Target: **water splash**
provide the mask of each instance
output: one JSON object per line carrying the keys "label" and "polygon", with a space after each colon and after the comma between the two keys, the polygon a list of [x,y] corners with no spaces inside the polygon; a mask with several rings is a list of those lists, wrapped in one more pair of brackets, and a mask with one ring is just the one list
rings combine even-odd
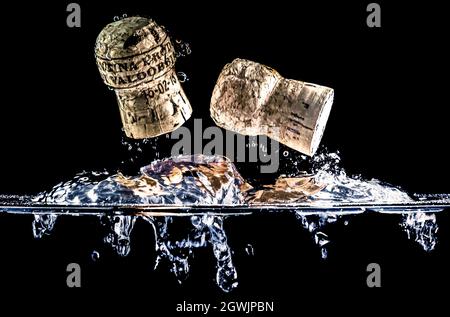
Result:
{"label": "water splash", "polygon": [[45,235],[50,235],[53,229],[57,219],[57,215],[53,214],[46,214],[42,215],[34,215],[34,219],[32,224],[33,234],[34,237],[39,239],[43,237]]}
{"label": "water splash", "polygon": [[129,253],[131,248],[130,237],[135,223],[136,217],[132,216],[106,216],[106,224],[110,229],[104,240],[107,243],[111,245],[118,255],[123,256],[127,256]]}
{"label": "water splash", "polygon": [[59,184],[50,191],[37,195],[34,200],[38,202],[48,203],[79,204],[164,204],[190,205],[201,204],[221,204],[225,205],[242,204],[244,200],[244,190],[247,185],[234,166],[228,159],[222,156],[187,155],[153,162],[149,165],[142,167],[138,176],[129,177],[119,173],[100,180],[96,177],[86,177],[85,173],[76,176],[73,180]]}
{"label": "water splash", "polygon": [[[401,189],[382,182],[376,179],[365,180],[360,176],[349,176],[346,172],[340,165],[341,159],[339,153],[325,153],[317,154],[312,160],[312,167],[310,172],[315,174],[315,178],[318,183],[325,184],[325,188],[310,199],[318,206],[326,206],[333,203],[344,203],[363,204],[371,203],[402,204],[414,202],[414,199]],[[417,242],[427,251],[433,250],[437,242],[437,227],[435,214],[429,213],[412,213],[405,210],[405,214],[402,217],[401,226],[407,233],[409,239]],[[325,213],[318,216],[305,216],[297,211],[297,218],[301,220],[303,227],[312,233],[315,242],[321,249],[322,258],[326,258],[328,253],[326,247],[330,241],[327,235],[319,230],[329,223],[337,222],[336,216]],[[449,202],[449,195],[435,195],[434,198],[439,198],[440,202]],[[430,195],[413,195],[420,200],[430,199]],[[348,219],[344,224],[348,225]]]}
{"label": "water splash", "polygon": [[155,240],[155,249],[157,253],[157,258],[155,264],[155,269],[159,266],[162,260],[167,260],[170,265],[170,271],[174,273],[179,283],[180,283],[186,279],[189,273],[189,257],[192,253],[194,248],[197,248],[205,246],[204,236],[197,234],[192,237],[189,236],[181,240],[172,239],[169,229],[170,224],[175,220],[171,217],[163,217],[161,218],[145,218],[154,226]]}
{"label": "water splash", "polygon": [[[164,261],[169,263],[170,270],[175,276],[180,284],[188,278],[190,269],[189,260],[195,249],[210,246],[216,259],[216,283],[224,292],[228,292],[238,286],[237,273],[232,261],[232,253],[227,241],[227,237],[223,227],[223,217],[207,215],[201,216],[193,216],[189,219],[191,223],[191,229],[185,237],[178,237],[180,233],[171,229],[171,225],[176,221],[186,221],[187,218],[163,217],[152,217],[142,216],[142,218],[151,224],[154,230],[155,240],[155,249],[157,254],[157,258],[155,264],[155,269]],[[104,240],[121,256],[125,256],[129,254],[130,250],[130,236],[137,218],[132,216],[116,216],[112,217],[106,217],[105,225],[109,226],[110,231]]]}
{"label": "water splash", "polygon": [[227,243],[227,237],[223,228],[223,217],[215,217],[204,215],[202,223],[209,229],[210,237],[209,241],[213,246],[213,250],[217,263],[217,267],[216,282],[224,291],[228,292],[238,286],[237,273],[232,261],[231,251]]}
{"label": "water splash", "polygon": [[[89,203],[96,200],[95,194],[93,191],[94,186],[110,174],[107,171],[93,172],[82,171],[74,176],[70,181],[62,182],[53,187],[50,191],[40,193],[31,199],[36,202],[59,204],[80,204]],[[80,195],[81,192],[85,194]]]}
{"label": "water splash", "polygon": [[300,212],[296,212],[296,216],[300,221],[303,228],[309,231],[313,236],[314,242],[320,249],[322,259],[326,259],[328,255],[327,247],[330,242],[330,240],[327,234],[323,232],[323,228],[329,224],[334,223],[338,221],[338,216],[336,215],[326,213],[318,215],[304,215]]}
{"label": "water splash", "polygon": [[382,182],[376,179],[365,180],[360,176],[349,176],[346,172],[340,165],[341,159],[338,153],[320,153],[312,159],[312,171],[315,175],[315,178],[318,183],[326,184],[326,187],[313,198],[316,201],[325,204],[332,202],[345,203],[392,203],[399,204],[412,202],[413,200],[407,193],[398,188]]}
{"label": "water splash", "polygon": [[[158,267],[163,260],[169,262],[171,272],[174,273],[179,283],[183,282],[188,276],[190,267],[189,260],[195,249],[210,246],[216,259],[216,283],[224,292],[228,292],[238,286],[237,273],[232,261],[232,253],[227,242],[227,237],[223,227],[223,217],[208,215],[206,214],[202,216],[193,216],[189,218],[193,229],[184,237],[177,238],[175,234],[171,231],[170,226],[174,221],[174,217],[143,217],[154,227],[155,237],[155,249],[157,253],[155,268]],[[184,221],[178,218],[177,221]]]}
{"label": "water splash", "polygon": [[181,40],[177,39],[174,43],[174,47],[176,56],[176,58],[183,57],[184,57],[191,54],[192,52],[190,44]]}
{"label": "water splash", "polygon": [[[248,191],[251,186],[245,182],[232,163],[226,157],[194,155],[157,160],[140,169],[140,174],[136,176],[125,176],[121,173],[111,174],[106,171],[100,172],[82,172],[69,181],[61,183],[48,192],[37,195],[33,200],[40,203],[79,204],[150,204],[205,205],[212,204],[235,205],[247,203],[249,195],[255,195],[255,191]],[[130,238],[136,219],[143,218],[153,226],[155,238],[155,248],[157,255],[155,269],[163,262],[168,262],[170,269],[181,284],[189,275],[189,261],[195,249],[210,247],[216,260],[216,284],[227,293],[238,285],[236,268],[233,264],[231,251],[223,225],[224,217],[208,214],[183,217],[152,217],[144,215],[138,216],[104,216],[104,223],[108,230],[105,240],[121,257],[130,253]],[[325,185],[321,191],[312,190],[307,196],[298,195],[301,199],[323,209],[335,203],[353,203],[357,204],[378,203],[403,204],[425,199],[429,196],[414,195],[415,199],[400,189],[374,179],[366,180],[359,176],[349,176],[341,166],[339,153],[322,153],[309,160],[304,156],[296,156],[285,150],[287,160],[296,160],[287,174],[290,177],[304,176],[306,172],[314,173],[314,182]],[[414,213],[405,211],[400,225],[407,234],[409,239],[416,241],[427,251],[433,250],[437,241],[436,235],[438,230],[435,215],[430,213]],[[303,227],[311,233],[314,242],[320,249],[321,258],[327,259],[330,240],[325,228],[339,221],[341,216],[332,211],[311,215],[298,210],[294,213]],[[36,215],[33,224],[33,234],[38,238],[50,233],[56,221],[56,215]],[[125,139],[122,143],[129,152],[138,154],[143,152],[143,147],[150,146],[156,151],[158,140],[144,140],[133,143]],[[287,185],[281,189],[291,194],[296,191],[288,186],[302,186],[298,180],[291,177],[290,181],[281,179],[278,185]],[[181,226],[186,231],[182,235],[178,229],[173,230],[174,221],[179,224],[184,221]],[[439,199],[444,202],[449,202],[450,195],[439,195]],[[253,246],[247,245],[246,252],[250,255],[254,255]],[[309,164],[309,170],[305,167],[305,163]],[[346,219],[344,225],[349,224]]]}
{"label": "water splash", "polygon": [[420,212],[415,213],[411,213],[402,215],[402,221],[400,225],[407,235],[409,240],[413,240],[421,245],[424,250],[428,252],[432,251],[436,247],[437,239],[436,235],[438,231],[438,227],[435,214]]}
{"label": "water splash", "polygon": [[[164,148],[160,144],[167,142],[165,136],[159,136],[151,138],[141,139],[136,139],[128,138],[125,133],[122,127],[121,142],[122,148],[124,149],[125,157],[121,162],[122,166],[126,168],[129,165],[137,164],[141,164],[139,167],[145,164],[144,161],[160,159],[170,153],[162,152],[158,149]],[[167,133],[166,136],[170,136]]]}

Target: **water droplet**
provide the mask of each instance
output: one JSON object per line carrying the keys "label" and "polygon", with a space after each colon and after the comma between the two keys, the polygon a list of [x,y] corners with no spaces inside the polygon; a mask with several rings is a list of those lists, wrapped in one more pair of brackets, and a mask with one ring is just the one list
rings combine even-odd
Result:
{"label": "water droplet", "polygon": [[327,259],[328,255],[327,249],[325,248],[321,248],[321,258],[323,259]]}
{"label": "water droplet", "polygon": [[114,16],[113,20],[115,21],[119,21],[120,20],[119,16]]}
{"label": "water droplet", "polygon": [[247,255],[252,256],[254,256],[254,249],[252,245],[251,244],[247,244],[245,248],[245,250],[247,254]]}
{"label": "water droplet", "polygon": [[93,262],[94,260],[94,262],[98,260],[99,260],[100,256],[99,252],[94,250],[91,254],[91,258]]}
{"label": "water droplet", "polygon": [[189,81],[189,79],[187,75],[183,72],[177,72],[177,75],[180,82],[183,83]]}
{"label": "water droplet", "polygon": [[317,232],[314,237],[315,241],[315,243],[321,247],[329,243],[328,237],[329,236],[322,232]]}
{"label": "water droplet", "polygon": [[127,18],[127,14],[126,13],[122,15],[123,20],[125,18]]}
{"label": "water droplet", "polygon": [[285,157],[289,156],[289,151],[284,151],[283,154],[284,158]]}

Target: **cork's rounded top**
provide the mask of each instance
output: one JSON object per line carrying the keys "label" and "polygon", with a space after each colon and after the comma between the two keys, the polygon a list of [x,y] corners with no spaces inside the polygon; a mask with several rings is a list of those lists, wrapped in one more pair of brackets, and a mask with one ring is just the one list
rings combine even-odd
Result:
{"label": "cork's rounded top", "polygon": [[275,70],[264,65],[251,61],[237,58],[230,63],[225,65],[221,72],[214,88],[213,93],[211,98],[210,109],[211,116],[217,125],[229,130],[243,134],[250,135],[256,135],[260,134],[262,128],[264,116],[263,112],[266,111],[266,105],[271,94],[281,77]]}
{"label": "cork's rounded top", "polygon": [[95,48],[95,54],[99,57],[105,59],[114,59],[130,57],[138,54],[142,54],[160,44],[164,41],[167,35],[164,29],[151,19],[135,16],[137,17],[130,17],[119,20],[106,25],[97,37]]}

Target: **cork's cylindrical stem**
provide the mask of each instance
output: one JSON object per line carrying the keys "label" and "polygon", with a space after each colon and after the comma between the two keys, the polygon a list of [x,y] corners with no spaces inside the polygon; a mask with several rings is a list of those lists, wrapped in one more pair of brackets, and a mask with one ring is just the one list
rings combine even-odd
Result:
{"label": "cork's cylindrical stem", "polygon": [[170,70],[165,76],[131,89],[115,89],[123,126],[127,137],[138,139],[153,137],[173,131],[179,127],[191,116],[192,110],[187,100],[188,100],[181,86],[174,70]]}
{"label": "cork's cylindrical stem", "polygon": [[334,92],[331,88],[294,80],[282,79],[275,88],[264,108],[266,116],[264,121],[269,127],[275,127],[267,131],[268,136],[298,151],[310,156],[314,155],[319,145],[326,125],[333,101]]}
{"label": "cork's cylindrical stem", "polygon": [[216,124],[224,128],[246,135],[253,135],[264,134],[288,146],[305,154],[312,156],[318,148],[333,102],[333,89],[326,87],[294,80],[283,79],[275,70],[258,63],[240,59],[236,59],[231,63],[226,65],[219,76],[211,100],[211,115]]}

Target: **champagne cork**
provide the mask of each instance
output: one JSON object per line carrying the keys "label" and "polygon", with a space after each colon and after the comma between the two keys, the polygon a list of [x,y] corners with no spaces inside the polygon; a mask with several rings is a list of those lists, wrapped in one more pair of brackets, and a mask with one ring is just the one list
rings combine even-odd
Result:
{"label": "champagne cork", "polygon": [[136,139],[148,138],[171,132],[179,127],[191,116],[192,110],[189,102],[181,86],[174,69],[176,58],[174,48],[166,31],[152,20],[141,17],[129,17],[109,24],[101,31],[97,38],[95,50],[96,62],[103,80],[105,84],[115,91],[125,132],[128,137]]}
{"label": "champagne cork", "polygon": [[258,63],[241,59],[236,59],[225,66],[219,76],[212,95],[210,107],[211,116],[218,126],[245,135],[259,135],[264,134],[304,154],[311,156],[316,152],[323,134],[333,102],[334,91],[330,88],[300,81],[286,79],[273,69]]}

